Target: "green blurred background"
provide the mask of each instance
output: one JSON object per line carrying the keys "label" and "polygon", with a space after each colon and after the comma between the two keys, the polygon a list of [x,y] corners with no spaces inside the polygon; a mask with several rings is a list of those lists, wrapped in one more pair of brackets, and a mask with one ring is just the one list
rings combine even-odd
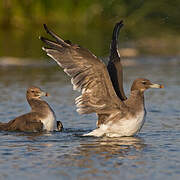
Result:
{"label": "green blurred background", "polygon": [[120,47],[137,49],[140,55],[148,54],[153,55],[164,55],[169,56],[180,55],[180,0],[158,0],[154,1],[142,0],[1,0],[0,5],[0,56],[27,57],[36,58],[40,58],[45,56],[41,49],[42,44],[38,38],[39,35],[46,35],[41,24],[46,23],[52,29],[65,39],[69,39],[76,43],[88,48],[98,56],[106,56],[109,52],[109,46],[111,39],[112,30],[115,23],[122,19],[125,25],[120,33]]}

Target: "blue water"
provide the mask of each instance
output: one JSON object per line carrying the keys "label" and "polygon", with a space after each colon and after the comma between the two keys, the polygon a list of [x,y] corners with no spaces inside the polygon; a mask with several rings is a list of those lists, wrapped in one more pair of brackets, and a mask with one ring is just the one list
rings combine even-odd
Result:
{"label": "blue water", "polygon": [[[46,180],[51,179],[76,180],[105,179],[112,180],[121,179],[136,180],[145,179],[150,180],[154,179],[163,180],[168,179],[172,180],[180,179],[180,75],[180,57],[169,58],[143,57],[136,60],[131,60],[132,63],[124,67],[125,92],[129,93],[130,86],[134,79],[138,77],[149,78],[152,82],[164,84],[166,88],[149,90],[145,94],[145,101],[147,113],[145,124],[140,132],[136,137],[110,138],[81,137],[81,134],[86,133],[95,128],[96,119],[96,115],[78,115],[74,103],[74,98],[80,94],[73,91],[69,79],[59,67],[51,64],[47,65],[11,66],[4,67],[0,65],[0,122],[7,122],[19,115],[29,111],[29,107],[26,101],[25,96],[26,89],[31,85],[35,85],[50,93],[50,97],[45,98],[55,111],[58,120],[62,121],[65,128],[64,132],[44,133],[39,134],[25,133],[0,132],[0,180],[7,179],[29,180],[40,179]],[[46,63],[50,61],[44,60]]]}

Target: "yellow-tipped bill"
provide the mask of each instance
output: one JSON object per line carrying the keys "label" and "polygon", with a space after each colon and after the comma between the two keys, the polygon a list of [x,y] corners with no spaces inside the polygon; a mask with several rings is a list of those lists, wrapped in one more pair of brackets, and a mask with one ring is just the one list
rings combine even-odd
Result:
{"label": "yellow-tipped bill", "polygon": [[148,86],[151,88],[164,88],[164,85],[156,84],[152,84]]}

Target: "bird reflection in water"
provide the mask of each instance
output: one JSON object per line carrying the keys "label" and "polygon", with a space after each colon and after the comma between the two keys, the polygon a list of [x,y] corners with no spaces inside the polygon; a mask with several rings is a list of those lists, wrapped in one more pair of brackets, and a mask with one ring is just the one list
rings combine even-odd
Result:
{"label": "bird reflection in water", "polygon": [[[130,152],[135,151],[142,151],[146,145],[145,146],[144,141],[142,138],[136,137],[130,137],[112,138],[104,137],[100,139],[99,139],[96,141],[91,143],[81,144],[81,146],[77,149],[82,153],[84,157],[86,157],[90,155],[96,155],[98,154],[103,157],[108,158],[106,159],[113,157],[111,156],[116,156],[119,158],[133,158],[133,157]],[[136,158],[135,156],[134,158]]]}
{"label": "bird reflection in water", "polygon": [[112,177],[112,173],[115,177],[119,176],[120,170],[123,165],[127,163],[127,160],[133,161],[133,164],[144,163],[139,161],[139,160],[143,150],[146,146],[143,139],[138,137],[132,137],[112,138],[104,137],[102,138],[87,138],[89,139],[82,138],[81,144],[77,147],[72,152],[59,157],[56,161],[55,164],[59,166],[69,168],[71,169],[72,167],[78,170],[81,169],[81,173],[77,176],[80,180],[82,178],[91,179],[100,175],[101,173],[107,177]]}

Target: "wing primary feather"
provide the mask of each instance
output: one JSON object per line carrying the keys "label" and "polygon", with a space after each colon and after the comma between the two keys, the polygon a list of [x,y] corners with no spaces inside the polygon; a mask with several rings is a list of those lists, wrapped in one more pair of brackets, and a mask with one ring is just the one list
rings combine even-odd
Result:
{"label": "wing primary feather", "polygon": [[49,34],[54,38],[55,38],[58,43],[62,45],[67,47],[70,46],[70,45],[71,44],[67,43],[57,35],[49,29],[48,28],[46,24],[43,24],[45,31]]}
{"label": "wing primary feather", "polygon": [[120,22],[116,23],[116,24],[114,28],[112,37],[111,48],[110,60],[113,61],[120,60],[120,55],[118,51],[118,44],[117,42],[120,28],[124,27],[123,26],[123,21],[121,20]]}
{"label": "wing primary feather", "polygon": [[109,60],[107,68],[113,85],[115,91],[118,97],[123,101],[127,99],[124,92],[123,87],[123,70],[121,62],[120,55],[118,49],[118,44],[117,42],[119,34],[120,28],[122,28],[123,24],[123,21],[119,21],[121,22],[116,23],[114,28],[113,31],[111,44],[110,55],[110,60]]}
{"label": "wing primary feather", "polygon": [[56,43],[56,42],[53,41],[48,39],[41,36],[40,38],[39,36],[40,40],[41,40],[52,48],[56,49],[57,50],[61,50],[62,48],[62,46],[61,45]]}

